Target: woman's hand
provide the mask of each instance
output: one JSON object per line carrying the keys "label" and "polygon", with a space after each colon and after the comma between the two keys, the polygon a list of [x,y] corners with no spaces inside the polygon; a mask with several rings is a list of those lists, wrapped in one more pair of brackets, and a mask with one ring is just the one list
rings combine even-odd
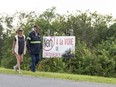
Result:
{"label": "woman's hand", "polygon": [[13,49],[12,52],[13,56],[15,53],[15,51]]}

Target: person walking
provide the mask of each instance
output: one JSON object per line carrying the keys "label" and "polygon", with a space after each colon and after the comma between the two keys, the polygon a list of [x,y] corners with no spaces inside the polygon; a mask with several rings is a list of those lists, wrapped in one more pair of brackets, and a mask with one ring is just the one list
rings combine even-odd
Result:
{"label": "person walking", "polygon": [[31,57],[31,65],[29,67],[33,73],[34,72],[36,71],[36,66],[40,60],[40,52],[42,48],[41,40],[40,31],[40,27],[36,25],[33,27],[33,31],[29,33],[29,36],[27,38],[27,47]]}
{"label": "person walking", "polygon": [[14,40],[13,41],[13,50],[12,50],[14,55],[16,56],[17,64],[14,66],[13,67],[16,72],[17,70],[18,69],[19,69],[19,73],[23,73],[21,71],[20,65],[21,66],[22,61],[23,63],[23,55],[26,54],[26,41],[24,33],[23,35],[23,30],[20,28],[19,28],[16,33],[17,33],[15,36]]}

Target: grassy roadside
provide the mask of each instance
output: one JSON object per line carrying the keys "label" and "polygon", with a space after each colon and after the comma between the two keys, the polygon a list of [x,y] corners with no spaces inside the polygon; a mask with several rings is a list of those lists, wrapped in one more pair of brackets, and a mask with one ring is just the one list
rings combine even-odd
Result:
{"label": "grassy roadside", "polygon": [[[112,84],[116,84],[116,78],[112,78],[100,77],[94,76],[80,75],[69,74],[59,73],[44,72],[35,72],[35,73],[28,71],[23,71],[23,73],[21,75],[31,76],[40,77],[55,78],[64,79],[76,81],[85,81],[90,82],[105,83]],[[0,68],[0,73],[9,74],[17,74],[18,76],[18,72],[12,71],[14,70],[8,69]]]}

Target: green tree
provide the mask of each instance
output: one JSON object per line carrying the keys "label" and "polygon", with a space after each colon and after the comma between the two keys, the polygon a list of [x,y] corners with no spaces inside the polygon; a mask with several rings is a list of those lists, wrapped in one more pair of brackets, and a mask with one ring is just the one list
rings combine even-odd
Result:
{"label": "green tree", "polygon": [[[34,12],[18,12],[16,13],[12,16],[7,15],[2,17],[1,19],[0,34],[0,46],[2,46],[0,49],[0,58],[2,58],[1,63],[2,66],[8,68],[12,68],[12,66],[16,63],[15,56],[11,54],[12,46],[12,41],[14,37],[16,29],[21,26],[24,30],[24,34],[28,37],[28,33],[32,30],[32,26],[35,24],[40,26],[41,28],[41,32],[42,36],[44,36],[46,31],[49,29],[51,30],[50,34],[54,36],[54,32],[58,32],[58,35],[63,35],[63,32],[67,34],[69,29],[74,29],[74,34],[76,37],[76,47],[75,58],[71,59],[65,59],[61,58],[55,59],[43,59],[43,57],[38,65],[38,70],[44,71],[59,72],[63,72],[79,74],[95,75],[102,76],[110,76],[115,77],[116,69],[116,40],[115,42],[116,34],[116,23],[114,23],[114,19],[109,15],[103,15],[99,14],[96,12],[90,13],[92,12],[86,11],[84,12],[78,11],[74,14],[66,13],[68,14],[62,15],[61,15],[55,12],[55,8],[54,7],[46,10],[41,14]],[[24,58],[24,62],[22,66],[23,69],[28,70],[28,66],[30,62],[30,59],[28,53]],[[4,29],[6,31],[4,35],[3,33]],[[16,26],[12,26],[15,22]],[[3,28],[2,24],[3,25],[5,26]]]}
{"label": "green tree", "polygon": [[3,28],[0,22],[0,66],[1,64],[2,54],[4,41],[3,32]]}

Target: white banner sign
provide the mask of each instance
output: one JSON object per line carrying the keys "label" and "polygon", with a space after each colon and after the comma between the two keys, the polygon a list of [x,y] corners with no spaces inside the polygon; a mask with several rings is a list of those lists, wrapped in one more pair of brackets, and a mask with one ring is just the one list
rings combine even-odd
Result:
{"label": "white banner sign", "polygon": [[75,36],[44,36],[43,39],[43,58],[49,58],[64,57],[69,57],[69,58],[74,56],[75,52]]}

